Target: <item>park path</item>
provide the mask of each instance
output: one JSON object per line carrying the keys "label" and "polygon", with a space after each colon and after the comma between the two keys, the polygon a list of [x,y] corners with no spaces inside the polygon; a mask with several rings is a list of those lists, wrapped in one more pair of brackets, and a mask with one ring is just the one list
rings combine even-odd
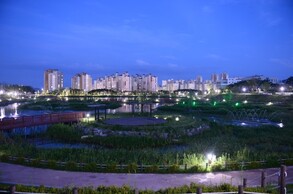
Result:
{"label": "park path", "polygon": [[[36,168],[0,162],[0,182],[7,183],[31,185],[42,185],[50,187],[64,187],[68,186],[75,187],[80,187],[91,186],[96,187],[101,185],[108,186],[112,185],[117,186],[128,185],[134,188],[157,190],[172,187],[176,187],[184,185],[188,185],[193,182],[198,184],[211,185],[226,183],[237,185],[242,184],[242,179],[247,177],[247,186],[256,186],[260,184],[261,169],[254,170],[221,172],[209,173],[183,174],[138,174],[116,173],[100,173],[78,172],[73,172]],[[273,183],[277,183],[279,168],[271,168],[269,169],[265,169],[266,174],[271,176],[266,178],[266,182]],[[290,183],[293,184],[293,166],[289,166],[287,169],[286,183]]]}

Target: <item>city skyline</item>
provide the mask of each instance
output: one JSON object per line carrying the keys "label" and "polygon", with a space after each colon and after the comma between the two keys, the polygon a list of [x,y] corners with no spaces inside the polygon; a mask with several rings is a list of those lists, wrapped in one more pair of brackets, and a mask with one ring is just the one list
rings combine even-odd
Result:
{"label": "city skyline", "polygon": [[18,1],[5,1],[0,3],[0,44],[0,82],[30,85],[34,87],[41,88],[43,84],[43,72],[47,69],[58,69],[64,73],[64,87],[70,86],[70,78],[78,72],[88,72],[94,79],[119,72],[127,71],[131,74],[146,74],[151,73],[159,77],[159,82],[168,79],[194,79],[198,75],[202,75],[205,79],[209,79],[211,74],[225,72],[232,76],[241,76],[260,75],[285,79],[292,75],[293,69],[293,28],[291,24],[293,17],[293,2],[288,0],[256,1],[227,0],[215,1],[153,1],[149,2],[123,1],[86,1],[82,2],[72,1]]}

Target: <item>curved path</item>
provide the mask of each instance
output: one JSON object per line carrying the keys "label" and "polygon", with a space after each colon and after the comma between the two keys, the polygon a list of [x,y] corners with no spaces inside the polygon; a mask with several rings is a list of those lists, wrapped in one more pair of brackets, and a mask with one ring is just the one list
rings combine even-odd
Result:
{"label": "curved path", "polygon": [[[157,190],[171,187],[175,187],[184,185],[188,185],[192,182],[206,185],[227,183],[235,185],[238,185],[242,183],[242,178],[247,178],[247,186],[255,186],[260,185],[261,168],[257,170],[237,171],[209,173],[187,174],[127,174],[123,173],[119,174],[111,173],[100,173],[78,172],[73,172],[45,169],[35,168],[12,164],[0,163],[0,182],[5,183],[32,185],[42,185],[50,187],[62,187],[69,186],[80,187],[91,186],[96,187],[100,185],[108,186],[113,185],[117,186],[128,185],[134,188]],[[273,175],[266,179],[266,182],[275,183],[277,182],[278,174],[279,169],[275,168],[265,169],[267,175]],[[286,183],[293,183],[293,166],[289,166],[287,169],[287,174]]]}

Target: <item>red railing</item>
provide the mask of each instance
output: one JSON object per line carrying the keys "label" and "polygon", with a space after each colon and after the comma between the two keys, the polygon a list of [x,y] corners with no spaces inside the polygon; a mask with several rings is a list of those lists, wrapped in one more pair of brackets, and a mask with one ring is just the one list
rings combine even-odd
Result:
{"label": "red railing", "polygon": [[0,130],[10,130],[16,128],[30,127],[33,126],[43,125],[55,123],[72,122],[78,121],[85,117],[85,113],[83,112],[72,112],[68,113],[59,113],[49,114],[30,116],[25,116],[13,118],[3,118],[0,122]]}

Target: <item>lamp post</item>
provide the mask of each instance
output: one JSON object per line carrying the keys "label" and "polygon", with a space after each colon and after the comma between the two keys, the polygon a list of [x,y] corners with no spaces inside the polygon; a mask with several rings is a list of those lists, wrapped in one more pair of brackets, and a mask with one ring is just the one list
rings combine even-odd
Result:
{"label": "lamp post", "polygon": [[208,153],[206,156],[207,160],[206,167],[207,169],[209,165],[210,166],[212,163],[213,162],[216,160],[216,155],[212,153]]}
{"label": "lamp post", "polygon": [[89,119],[90,115],[88,112],[86,115],[88,123],[89,123]]}

